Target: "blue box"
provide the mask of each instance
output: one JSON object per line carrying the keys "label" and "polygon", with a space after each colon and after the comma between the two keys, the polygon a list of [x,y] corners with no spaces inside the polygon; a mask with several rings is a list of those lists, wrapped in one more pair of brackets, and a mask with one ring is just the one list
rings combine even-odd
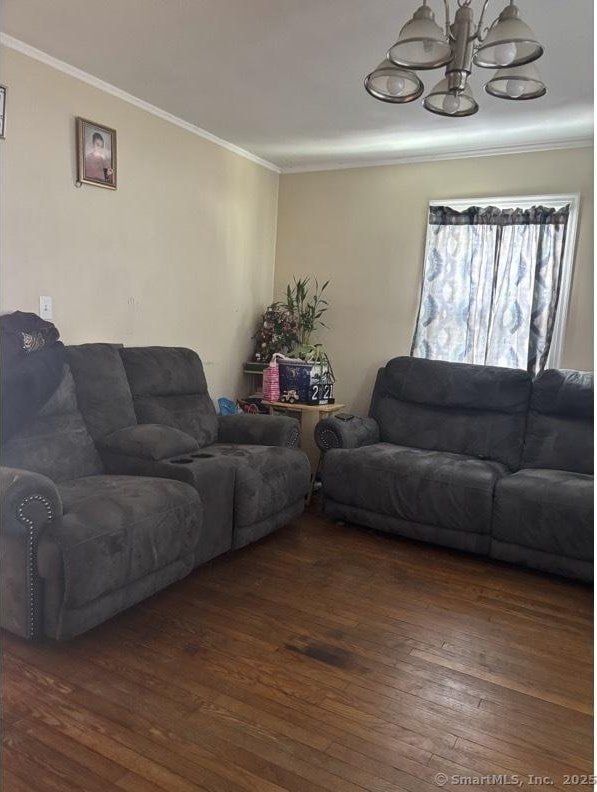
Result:
{"label": "blue box", "polygon": [[280,390],[280,401],[313,405],[334,404],[334,386],[328,367],[318,363],[298,362],[294,363],[279,361]]}
{"label": "blue box", "polygon": [[299,403],[309,403],[309,391],[311,384],[312,369],[315,367],[312,363],[287,363],[279,361],[280,388],[280,397],[281,401],[292,398]]}

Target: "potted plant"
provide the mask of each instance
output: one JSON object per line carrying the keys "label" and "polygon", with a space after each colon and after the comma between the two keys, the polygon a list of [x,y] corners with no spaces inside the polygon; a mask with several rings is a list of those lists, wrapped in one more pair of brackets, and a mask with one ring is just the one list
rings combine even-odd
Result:
{"label": "potted plant", "polygon": [[320,286],[316,278],[313,290],[310,277],[295,279],[286,287],[286,308],[296,321],[297,329],[297,341],[287,354],[295,360],[280,362],[280,387],[282,392],[297,391],[301,402],[317,404],[334,403],[333,384],[335,379],[328,355],[321,343],[312,343],[312,334],[322,327],[327,327],[322,318],[329,308],[328,302],[324,297],[329,281]]}
{"label": "potted plant", "polygon": [[256,348],[253,357],[253,361],[257,368],[264,368],[270,361],[274,353],[282,353],[286,354],[297,345],[299,340],[297,320],[285,304],[278,302],[274,302],[267,308],[262,317],[257,332],[253,338],[256,342]]}

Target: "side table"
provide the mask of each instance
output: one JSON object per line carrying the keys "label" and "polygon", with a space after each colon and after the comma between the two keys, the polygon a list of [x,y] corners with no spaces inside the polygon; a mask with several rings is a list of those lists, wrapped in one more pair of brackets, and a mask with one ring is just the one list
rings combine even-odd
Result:
{"label": "side table", "polygon": [[307,454],[311,467],[311,483],[307,503],[310,502],[320,462],[321,455],[314,439],[314,430],[317,423],[322,419],[344,409],[347,405],[339,403],[320,405],[310,405],[298,403],[292,404],[277,401],[273,402],[264,400],[263,404],[269,407],[270,414],[280,411],[296,413],[301,425],[301,449]]}

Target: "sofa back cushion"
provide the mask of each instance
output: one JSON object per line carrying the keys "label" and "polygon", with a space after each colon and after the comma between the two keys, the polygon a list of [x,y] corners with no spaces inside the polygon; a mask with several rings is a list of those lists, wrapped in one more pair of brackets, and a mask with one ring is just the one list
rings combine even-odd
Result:
{"label": "sofa back cushion", "polygon": [[123,347],[120,352],[133,397],[134,407],[138,423],[163,424],[177,428],[196,439],[201,448],[217,441],[218,422],[214,406],[209,395],[202,364],[197,354],[190,349],[169,347]]}
{"label": "sofa back cushion", "polygon": [[551,369],[539,374],[533,384],[531,403],[523,456],[523,467],[555,469],[588,474],[592,474],[594,469],[593,456],[593,374],[587,372]]}
{"label": "sofa back cushion", "polygon": [[66,351],[67,359],[75,381],[78,404],[93,440],[99,441],[115,431],[137,424],[130,388],[117,346],[105,343],[89,343],[80,345],[68,346]]}
{"label": "sofa back cushion", "polygon": [[77,406],[75,384],[69,367],[65,364],[63,377],[60,385],[48,401],[24,429],[13,436],[2,446],[1,455],[2,465],[29,470],[45,475],[56,482],[102,473],[103,467],[95,446]]}
{"label": "sofa back cushion", "polygon": [[501,462],[514,471],[520,465],[531,384],[531,376],[522,370],[454,363],[406,357],[392,359],[379,373],[374,391],[370,414],[379,422],[381,441],[417,448],[450,452]]}

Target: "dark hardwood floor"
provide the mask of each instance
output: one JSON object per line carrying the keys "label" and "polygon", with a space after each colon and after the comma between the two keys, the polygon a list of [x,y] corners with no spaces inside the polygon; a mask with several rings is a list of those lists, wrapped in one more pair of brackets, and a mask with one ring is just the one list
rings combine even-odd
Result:
{"label": "dark hardwood floor", "polygon": [[467,786],[501,790],[517,776],[527,788],[529,774],[551,780],[531,786],[553,789],[585,788],[583,775],[592,773],[592,594],[586,587],[447,551],[349,527],[339,527],[310,514],[257,545],[215,561],[174,586],[79,639],[64,645],[32,645],[5,634],[3,638],[4,708],[4,792],[40,790],[128,791],[297,792],[431,792],[447,775],[446,788],[455,788],[452,777],[488,777]]}

